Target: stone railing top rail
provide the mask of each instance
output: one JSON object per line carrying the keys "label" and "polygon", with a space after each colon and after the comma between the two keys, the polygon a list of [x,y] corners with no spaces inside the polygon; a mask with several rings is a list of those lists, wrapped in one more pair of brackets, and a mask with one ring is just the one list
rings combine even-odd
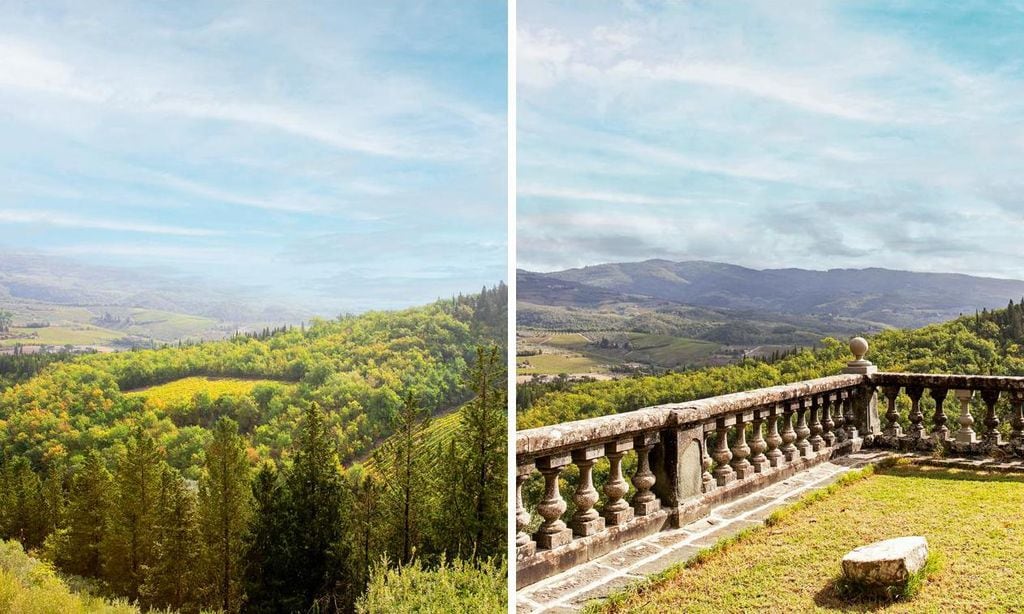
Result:
{"label": "stone railing top rail", "polygon": [[1024,391],[1024,377],[1016,376],[992,376],[970,375],[935,374],[889,372],[876,372],[869,375],[872,383],[877,386],[921,386],[927,388],[938,388],[972,390]]}
{"label": "stone railing top rail", "polygon": [[867,376],[858,374],[843,374],[678,403],[672,403],[643,408],[633,411],[524,430],[517,432],[516,455],[522,457],[532,457],[564,451],[583,445],[595,445],[655,430],[701,422],[732,413],[762,407],[828,392],[854,388],[868,382]]}

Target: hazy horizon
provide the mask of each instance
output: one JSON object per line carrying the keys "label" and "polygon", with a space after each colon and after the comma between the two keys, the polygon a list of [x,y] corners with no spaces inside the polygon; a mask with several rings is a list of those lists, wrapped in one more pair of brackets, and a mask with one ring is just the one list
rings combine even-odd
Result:
{"label": "hazy horizon", "polygon": [[884,268],[1013,278],[1024,266],[1016,240],[1024,229],[1024,192],[1019,161],[1024,154],[1024,66],[1015,51],[1024,43],[1024,7],[1011,3],[902,3],[821,1],[802,3],[799,11],[780,10],[778,3],[759,1],[733,3],[640,1],[594,2],[582,13],[573,2],[524,0],[518,6],[518,266],[536,271],[655,257],[724,261],[757,268]]}
{"label": "hazy horizon", "polygon": [[156,5],[105,3],[10,6],[0,29],[0,231],[0,250],[63,257],[94,265],[158,267],[174,275],[199,276],[213,284],[242,286],[282,301],[331,312],[403,307],[492,284],[506,276],[506,10],[497,4],[406,2],[371,7],[359,2],[282,5],[181,3]]}

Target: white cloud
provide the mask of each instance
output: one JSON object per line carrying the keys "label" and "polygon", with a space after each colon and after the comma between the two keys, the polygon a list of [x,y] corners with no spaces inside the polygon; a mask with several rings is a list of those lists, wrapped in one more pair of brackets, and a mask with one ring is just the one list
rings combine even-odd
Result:
{"label": "white cloud", "polygon": [[79,216],[55,211],[24,210],[16,209],[0,209],[0,222],[14,224],[23,224],[44,225],[77,229],[90,229],[149,234],[190,237],[205,237],[223,235],[224,232],[216,230],[168,225],[141,223]]}

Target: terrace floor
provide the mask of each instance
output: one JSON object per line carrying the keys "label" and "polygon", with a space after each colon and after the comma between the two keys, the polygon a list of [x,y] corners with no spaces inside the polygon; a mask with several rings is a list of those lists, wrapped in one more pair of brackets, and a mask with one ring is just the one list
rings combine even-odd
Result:
{"label": "terrace floor", "polygon": [[[889,471],[849,486],[796,512],[769,530],[759,531],[694,568],[683,570],[642,596],[627,600],[619,611],[709,611],[841,611],[850,609],[829,593],[832,579],[839,572],[839,558],[852,548],[877,539],[909,534],[924,534],[940,557],[939,578],[928,584],[913,604],[899,604],[887,607],[895,611],[966,611],[1009,611],[1024,611],[1020,582],[1006,579],[1006,573],[1024,574],[1024,477],[969,471],[974,461],[947,459],[938,467],[913,467]],[[517,595],[518,612],[573,612],[651,574],[658,573],[692,558],[697,552],[747,528],[760,526],[771,513],[837,481],[843,474],[889,455],[885,452],[865,451],[814,467],[777,484],[715,508],[708,517],[684,527],[632,542],[601,558],[520,590]],[[995,462],[989,469],[1012,471],[1020,469]],[[875,610],[875,606],[860,606],[854,611]]]}

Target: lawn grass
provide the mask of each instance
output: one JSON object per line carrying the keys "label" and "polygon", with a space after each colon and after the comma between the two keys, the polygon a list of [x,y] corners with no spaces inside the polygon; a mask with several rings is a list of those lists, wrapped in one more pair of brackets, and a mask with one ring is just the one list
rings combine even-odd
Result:
{"label": "lawn grass", "polygon": [[256,385],[269,383],[288,386],[293,384],[273,380],[208,377],[187,377],[159,385],[125,392],[128,395],[159,399],[170,405],[180,404],[190,401],[196,393],[204,390],[214,399],[223,395],[229,395],[240,396],[249,394]]}
{"label": "lawn grass", "polygon": [[[859,611],[910,612],[999,612],[1024,611],[1024,592],[1020,591],[1024,570],[1024,477],[904,465],[897,465],[851,482],[824,495],[817,495],[770,518],[765,527],[752,530],[692,562],[672,568],[654,580],[617,596],[598,610],[608,612],[742,612],[765,611],[792,612]],[[856,546],[904,535],[924,535],[928,540],[931,552],[941,561],[920,586],[912,600],[888,603],[873,601],[850,603],[840,598],[840,559]]]}

